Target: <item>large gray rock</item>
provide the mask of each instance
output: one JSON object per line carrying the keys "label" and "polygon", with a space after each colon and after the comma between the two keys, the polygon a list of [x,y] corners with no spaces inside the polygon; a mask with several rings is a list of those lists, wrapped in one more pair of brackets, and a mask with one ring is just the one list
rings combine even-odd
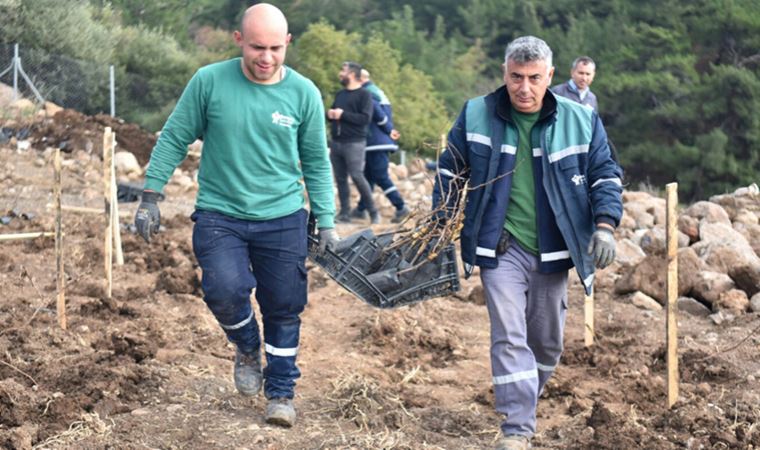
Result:
{"label": "large gray rock", "polygon": [[697,300],[690,297],[679,297],[677,301],[677,306],[679,311],[687,312],[689,314],[694,316],[703,317],[710,315],[711,311],[709,308]]}
{"label": "large gray rock", "polygon": [[651,297],[637,290],[631,297],[631,303],[639,308],[654,311],[659,311],[663,309],[662,305],[655,300]]}
{"label": "large gray rock", "polygon": [[743,222],[735,221],[733,224],[733,228],[743,236],[749,243],[756,255],[760,256],[760,224],[757,223],[753,224],[748,224]]}
{"label": "large gray rock", "polygon": [[637,202],[625,203],[624,201],[624,213],[634,220],[636,229],[649,228],[653,227],[655,224],[655,219],[653,214],[649,213],[647,205],[643,202]]}
{"label": "large gray rock", "polygon": [[759,221],[758,214],[755,213],[746,208],[742,208],[737,211],[735,216],[731,218],[735,225],[738,222],[747,225],[757,225]]}
{"label": "large gray rock", "polygon": [[[665,227],[664,225],[656,225],[644,233],[639,242],[639,245],[646,254],[655,255],[665,255],[667,248],[667,239]],[[685,234],[677,230],[678,248],[688,247],[690,241],[689,237]]]}
{"label": "large gray rock", "polygon": [[691,296],[708,304],[713,305],[719,300],[721,294],[735,288],[735,284],[728,274],[709,271],[702,271],[697,273],[694,284],[691,290]]}
{"label": "large gray rock", "polygon": [[730,225],[731,222],[728,214],[723,207],[715,203],[704,201],[700,201],[695,203],[686,209],[683,214],[693,217],[699,220],[704,220],[711,223],[724,223]]}
{"label": "large gray rock", "polygon": [[760,261],[756,261],[758,262],[731,267],[728,274],[734,281],[739,288],[743,290],[751,297],[760,292]]}
{"label": "large gray rock", "polygon": [[756,293],[758,294],[753,295],[751,299],[750,300],[750,307],[753,312],[760,313],[760,293]]}
{"label": "large gray rock", "polygon": [[748,265],[753,266],[758,264],[758,258],[750,246],[744,242],[735,241],[726,243],[714,242],[699,242],[690,247],[696,251],[699,256],[707,265],[720,272],[729,273],[732,269]]}
{"label": "large gray rock", "polygon": [[678,229],[689,237],[691,244],[699,240],[699,219],[688,215],[683,214],[678,217]]}
{"label": "large gray rock", "polygon": [[737,289],[732,289],[720,294],[717,302],[714,306],[720,309],[726,309],[735,314],[740,314],[746,312],[749,308],[749,300],[746,293],[744,291]]}
{"label": "large gray rock", "polygon": [[636,225],[636,221],[631,215],[624,212],[619,225],[618,228],[619,231],[627,230],[631,230],[635,229]]}
{"label": "large gray rock", "polygon": [[630,239],[625,238],[618,241],[616,247],[616,260],[620,265],[629,267],[637,264],[643,260],[646,254],[643,250]]}
{"label": "large gray rock", "polygon": [[758,189],[758,185],[754,183],[747,187],[738,188],[735,192],[731,194],[719,195],[711,197],[710,201],[720,205],[725,209],[731,218],[736,217],[741,209],[747,209],[760,215],[760,189]]}
{"label": "large gray rock", "polygon": [[638,191],[625,191],[622,196],[624,204],[634,204],[641,205],[645,211],[655,217],[656,223],[664,223],[666,211],[666,199],[652,195],[646,192]]}
{"label": "large gray rock", "polygon": [[117,175],[142,174],[142,169],[135,156],[131,152],[125,151],[119,151],[114,154],[114,164]]}
{"label": "large gray rock", "polygon": [[694,250],[688,246],[687,248],[679,249],[678,254],[678,263],[679,293],[687,293],[691,291],[696,281],[697,274],[702,271],[708,270],[708,266],[702,261]]}
{"label": "large gray rock", "polygon": [[[661,256],[648,255],[635,266],[624,268],[622,276],[615,284],[614,292],[623,295],[640,291],[664,304],[666,296],[666,282],[667,262],[665,257]],[[678,276],[678,295],[684,295],[690,292],[696,279],[694,275],[706,268],[691,248],[679,249],[678,256],[679,271]]]}
{"label": "large gray rock", "polygon": [[700,238],[700,242],[735,243],[745,245],[749,248],[749,243],[740,232],[736,231],[730,223],[712,223],[703,219],[700,223],[699,228]]}

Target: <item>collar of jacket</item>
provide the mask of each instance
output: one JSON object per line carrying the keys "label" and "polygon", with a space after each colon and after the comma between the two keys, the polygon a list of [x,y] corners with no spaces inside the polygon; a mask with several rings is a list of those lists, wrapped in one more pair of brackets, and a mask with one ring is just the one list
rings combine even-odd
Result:
{"label": "collar of jacket", "polygon": [[[499,117],[509,123],[513,123],[511,103],[505,86],[502,86],[493,92],[496,102],[496,112]],[[551,90],[547,89],[546,93],[543,99],[542,106],[538,120],[540,122],[554,115],[556,111],[557,102]]]}

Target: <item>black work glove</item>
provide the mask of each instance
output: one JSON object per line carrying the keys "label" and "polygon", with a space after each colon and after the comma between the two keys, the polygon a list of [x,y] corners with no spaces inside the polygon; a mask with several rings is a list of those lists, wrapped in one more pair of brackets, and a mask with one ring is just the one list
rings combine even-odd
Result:
{"label": "black work glove", "polygon": [[496,249],[496,255],[500,255],[504,254],[508,250],[510,242],[510,234],[506,229],[502,229],[502,230]]}
{"label": "black work glove", "polygon": [[142,199],[135,215],[135,224],[138,234],[144,238],[146,242],[150,243],[151,235],[158,233],[160,224],[160,212],[157,203],[161,195],[153,191],[145,190],[142,195]]}
{"label": "black work glove", "polygon": [[599,227],[592,235],[588,248],[588,253],[593,256],[596,267],[602,269],[606,267],[615,260],[616,246],[613,230],[605,227]]}
{"label": "black work glove", "polygon": [[328,249],[333,250],[337,244],[340,240],[339,236],[334,228],[320,228],[319,231],[319,240],[318,238],[320,252],[324,252]]}

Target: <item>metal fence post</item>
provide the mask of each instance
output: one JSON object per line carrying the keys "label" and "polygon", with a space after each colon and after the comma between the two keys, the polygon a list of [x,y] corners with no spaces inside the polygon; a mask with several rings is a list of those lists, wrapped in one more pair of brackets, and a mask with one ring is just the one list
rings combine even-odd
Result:
{"label": "metal fence post", "polygon": [[115,117],[115,84],[114,65],[110,65],[109,69],[110,83],[110,113],[111,117]]}
{"label": "metal fence post", "polygon": [[13,101],[17,100],[18,96],[18,75],[19,61],[19,57],[18,42],[14,46],[14,55],[12,64],[13,70],[13,90],[12,99]]}

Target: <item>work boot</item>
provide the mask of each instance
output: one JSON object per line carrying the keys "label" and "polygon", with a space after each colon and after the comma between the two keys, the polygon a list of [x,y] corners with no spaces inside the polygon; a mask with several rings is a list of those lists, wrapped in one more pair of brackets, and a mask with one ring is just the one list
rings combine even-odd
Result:
{"label": "work boot", "polygon": [[373,225],[380,224],[380,217],[379,213],[376,209],[375,211],[370,211],[369,213],[370,219],[370,223]]}
{"label": "work boot", "polygon": [[365,210],[361,210],[357,208],[356,208],[351,211],[350,216],[352,218],[362,219],[366,219],[367,217],[367,213]]}
{"label": "work boot", "polygon": [[347,211],[342,211],[336,216],[336,221],[340,223],[351,223],[351,217],[349,212]]}
{"label": "work boot", "polygon": [[508,435],[501,438],[497,443],[495,450],[526,450],[530,449],[530,440],[528,437],[521,435]]}
{"label": "work boot", "polygon": [[401,209],[396,211],[391,221],[393,223],[399,223],[403,221],[410,213],[411,212],[409,208],[405,205]]}
{"label": "work boot", "polygon": [[296,418],[296,412],[293,404],[293,400],[288,398],[272,398],[267,402],[265,417],[265,421],[270,424],[277,425],[289,428],[295,424]]}
{"label": "work boot", "polygon": [[234,380],[236,388],[242,395],[253,396],[257,394],[261,388],[263,379],[260,350],[256,350],[253,354],[248,355],[243,353],[238,349],[236,351],[234,369]]}

